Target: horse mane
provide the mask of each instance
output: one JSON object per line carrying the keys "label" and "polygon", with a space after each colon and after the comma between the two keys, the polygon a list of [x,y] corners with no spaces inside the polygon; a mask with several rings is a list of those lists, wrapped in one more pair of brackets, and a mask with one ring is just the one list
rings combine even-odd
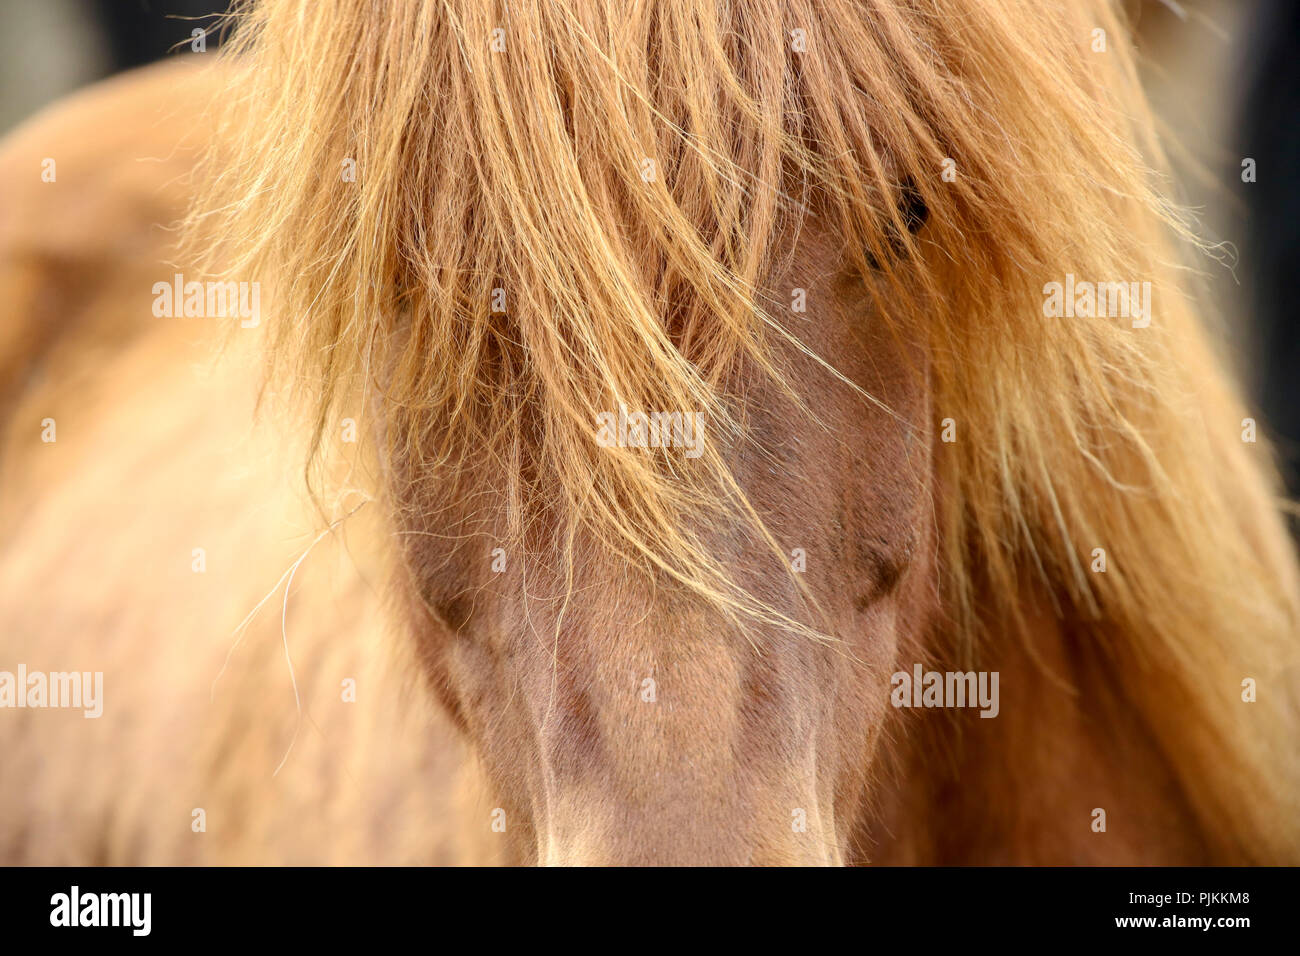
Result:
{"label": "horse mane", "polygon": [[[1108,2],[837,0],[510,1],[263,0],[238,5],[229,51],[242,71],[221,136],[227,153],[192,221],[216,239],[227,275],[274,284],[270,380],[305,396],[314,410],[316,446],[358,392],[381,396],[383,452],[443,477],[486,466],[511,476],[511,533],[524,541],[533,515],[554,516],[566,561],[582,535],[691,588],[729,613],[774,617],[707,554],[688,517],[728,514],[761,526],[726,468],[723,446],[744,432],[727,390],[740,364],[797,391],[772,356],[786,306],[762,287],[810,216],[825,219],[863,275],[881,319],[928,342],[935,417],[955,420],[957,441],[936,444],[942,599],[950,627],[968,656],[1023,634],[1020,599],[1028,585],[1052,601],[1082,653],[1099,659],[1164,751],[1219,852],[1234,858],[1295,860],[1300,854],[1295,637],[1300,620],[1295,560],[1278,516],[1268,446],[1240,440],[1245,409],[1197,313],[1184,250],[1195,241],[1186,220],[1164,197],[1163,161],[1121,12]],[[695,462],[594,444],[596,413],[628,408],[698,410],[706,417],[705,453]],[[1045,318],[1043,285],[1069,275],[1101,281],[1151,281],[1155,316],[1147,329],[1118,318]],[[913,192],[931,211],[923,233],[910,235],[902,197]],[[1258,702],[1239,700],[1244,677],[1258,680]],[[1088,569],[1094,547],[1107,552],[1105,574]],[[1095,28],[1107,32],[1106,53],[1089,49]],[[344,161],[355,161],[355,183],[340,177]]]}

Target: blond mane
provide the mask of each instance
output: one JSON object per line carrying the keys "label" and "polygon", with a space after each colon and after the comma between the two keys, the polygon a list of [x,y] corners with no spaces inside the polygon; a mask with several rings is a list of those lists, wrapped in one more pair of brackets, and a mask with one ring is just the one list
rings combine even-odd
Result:
{"label": "blond mane", "polygon": [[[743,432],[727,393],[739,367],[786,382],[770,346],[786,333],[783,299],[763,287],[810,216],[825,219],[865,277],[879,316],[927,342],[935,419],[953,418],[958,440],[936,445],[944,604],[958,643],[971,656],[1003,640],[1029,640],[1020,601],[1032,589],[1055,605],[1079,651],[1100,661],[1163,749],[1219,852],[1238,859],[1300,858],[1296,564],[1279,519],[1267,446],[1240,440],[1244,408],[1196,314],[1182,255],[1192,236],[1163,195],[1162,160],[1123,21],[1108,2],[1014,0],[674,0],[667,2],[264,0],[239,7],[232,51],[245,71],[221,137],[232,151],[193,218],[218,232],[224,272],[274,284],[272,378],[312,402],[317,443],[356,394],[376,395],[385,413],[380,460],[402,457],[421,475],[454,476],[489,461],[512,480],[512,532],[522,540],[537,513],[557,519],[562,544],[587,534],[646,570],[669,575],[734,614],[772,615],[702,548],[693,517],[725,515],[757,523],[724,462],[724,446]],[[595,445],[595,416],[624,402],[630,408],[700,410],[710,424],[698,462]],[[1122,318],[1044,317],[1044,285],[1066,278],[1152,283],[1153,321],[1143,329]],[[925,230],[911,237],[901,207],[909,189],[931,210]],[[1240,701],[1241,680],[1258,681],[1258,703]],[[1094,547],[1107,552],[1106,573],[1089,570]],[[1107,32],[1106,53],[1089,48],[1095,28]]]}

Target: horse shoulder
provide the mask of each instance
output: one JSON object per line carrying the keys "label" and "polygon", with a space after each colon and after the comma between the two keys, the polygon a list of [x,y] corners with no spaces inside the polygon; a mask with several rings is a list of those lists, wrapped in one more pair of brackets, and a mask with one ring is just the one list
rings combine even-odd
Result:
{"label": "horse shoulder", "polygon": [[[205,100],[222,82],[211,66],[169,63],[110,81],[54,106],[0,143],[0,290],[7,317],[0,330],[0,593],[0,658],[7,668],[102,675],[102,714],[54,708],[5,711],[0,723],[7,786],[0,795],[0,862],[70,863],[448,861],[455,850],[451,785],[460,757],[447,729],[403,689],[404,659],[361,543],[379,535],[357,527],[314,544],[316,519],[291,480],[301,468],[270,425],[252,426],[260,363],[238,343],[220,353],[218,320],[156,317],[151,308],[151,286],[174,273],[173,224],[187,211],[192,173],[207,138]],[[284,574],[308,551],[286,596]],[[55,159],[53,182],[40,179],[45,157]]]}

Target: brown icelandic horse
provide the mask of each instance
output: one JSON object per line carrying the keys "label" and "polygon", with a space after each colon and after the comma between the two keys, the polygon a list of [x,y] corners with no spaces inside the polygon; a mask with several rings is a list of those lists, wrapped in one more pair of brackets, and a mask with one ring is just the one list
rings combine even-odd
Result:
{"label": "brown icelandic horse", "polygon": [[[1012,863],[1298,862],[1297,566],[1280,521],[1270,460],[1201,319],[1180,256],[1196,240],[1161,192],[1161,160],[1122,17],[1103,0],[649,0],[376,2],[260,0],[236,12],[236,39],[215,63],[149,69],[84,93],[21,128],[0,148],[0,384],[5,400],[0,546],[0,711],[0,858],[7,862]],[[101,716],[41,703],[15,675],[102,674]]]}

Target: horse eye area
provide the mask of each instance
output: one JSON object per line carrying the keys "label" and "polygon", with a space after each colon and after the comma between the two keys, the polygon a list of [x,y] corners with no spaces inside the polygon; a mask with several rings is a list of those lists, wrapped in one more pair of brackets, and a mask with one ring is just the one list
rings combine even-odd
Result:
{"label": "horse eye area", "polygon": [[930,211],[927,203],[913,182],[908,181],[904,186],[901,192],[901,208],[902,216],[910,233],[915,236],[924,226],[929,219]]}
{"label": "horse eye area", "polygon": [[[916,236],[930,218],[930,209],[923,196],[910,179],[900,184],[897,201],[898,214],[910,235]],[[894,222],[891,218],[884,227],[885,244],[894,258],[903,259],[907,257],[907,245],[899,234]],[[881,261],[869,248],[866,253],[866,260],[869,267],[874,270],[881,269]]]}

